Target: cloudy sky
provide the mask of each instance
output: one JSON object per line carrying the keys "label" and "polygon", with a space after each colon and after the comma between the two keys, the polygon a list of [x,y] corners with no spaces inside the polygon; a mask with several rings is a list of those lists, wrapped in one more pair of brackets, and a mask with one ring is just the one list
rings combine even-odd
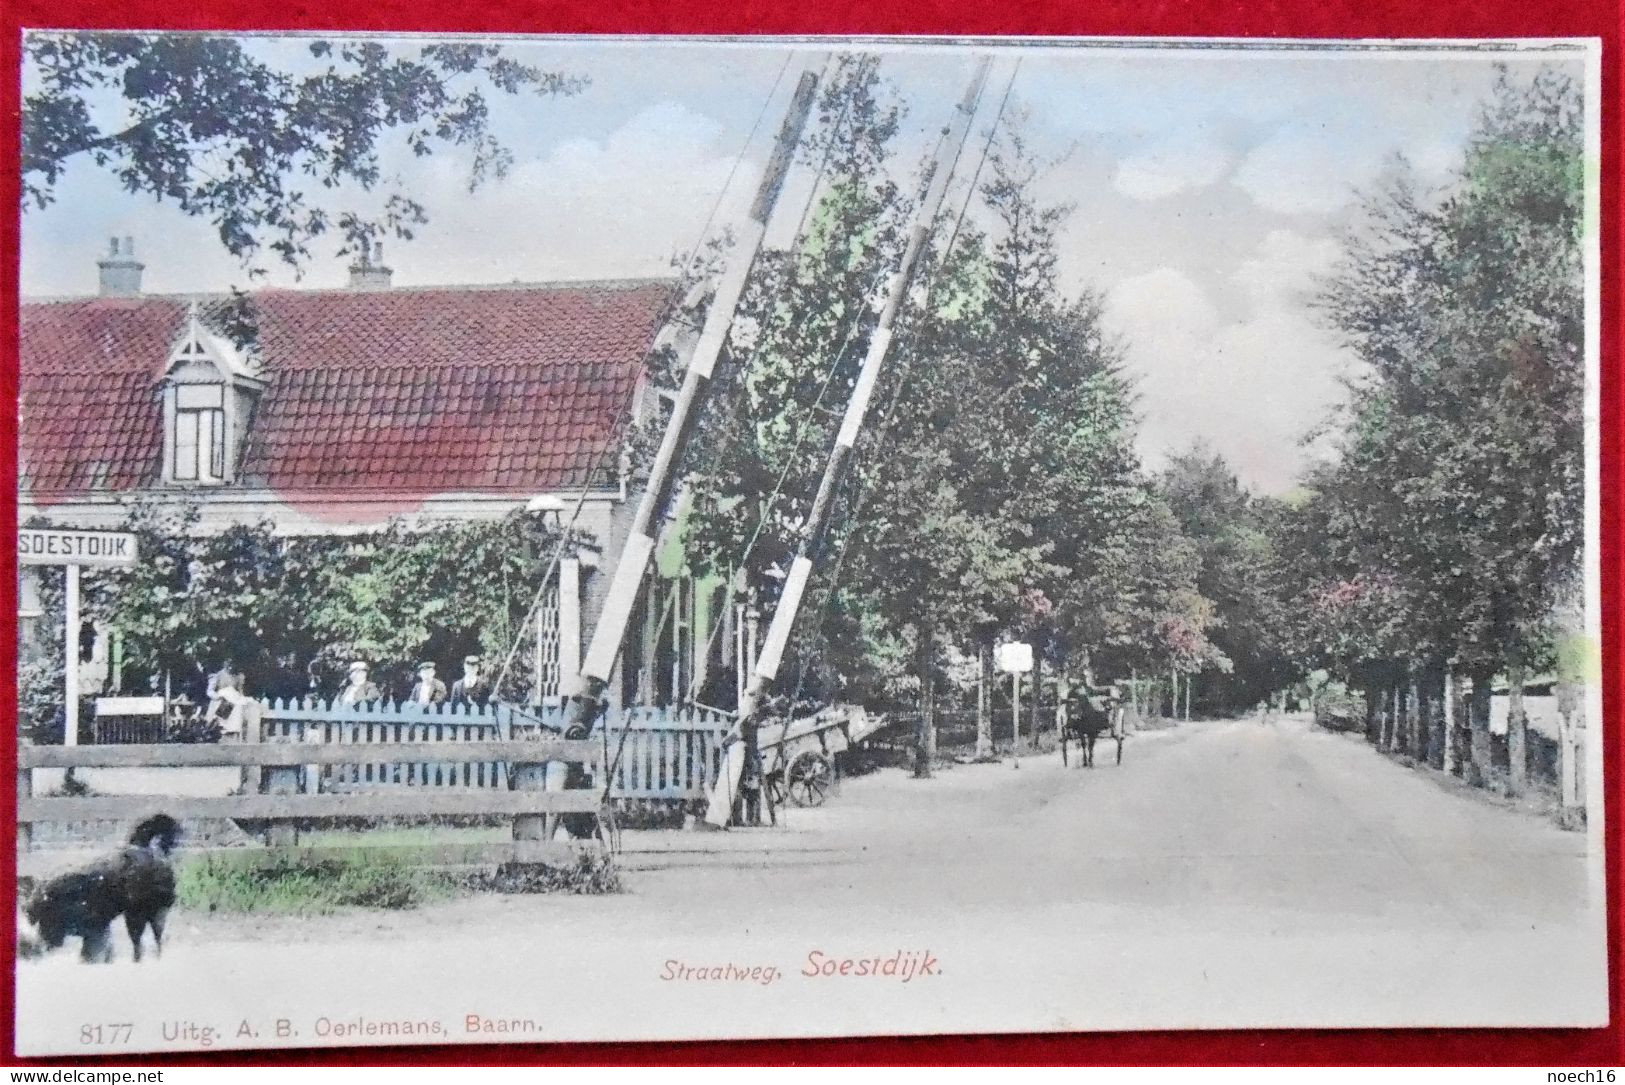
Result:
{"label": "cloudy sky", "polygon": [[[1054,163],[1042,180],[1044,196],[1075,205],[1064,236],[1063,272],[1068,289],[1100,291],[1138,383],[1142,451],[1151,466],[1200,438],[1227,455],[1245,482],[1265,493],[1289,490],[1307,455],[1299,440],[1337,401],[1348,360],[1305,308],[1304,291],[1338,256],[1337,230],[1352,212],[1353,196],[1401,153],[1430,184],[1448,181],[1499,60],[1526,76],[1540,63],[1575,63],[1566,56],[1455,51],[1362,52],[1309,49],[1092,47],[1023,47],[1010,101],[1038,155]],[[529,63],[590,76],[591,88],[572,98],[494,102],[493,125],[517,156],[509,177],[469,195],[465,161],[399,155],[387,163],[396,183],[426,203],[433,221],[415,240],[385,250],[398,285],[643,276],[667,272],[672,255],[692,247],[714,206],[714,229],[742,216],[795,75],[822,55],[757,44],[532,42],[511,45]],[[24,213],[21,283],[26,296],[94,293],[97,261],[111,235],[134,236],[151,292],[217,290],[246,279],[205,223],[121,191],[116,181],[81,163],[65,173],[52,208]],[[975,61],[965,49],[937,45],[886,48],[883,71],[907,106],[899,160],[914,166],[961,95]],[[277,285],[343,286],[346,260],[320,255],[301,278],[274,273]],[[978,130],[989,120],[1017,52],[997,67]],[[276,58],[298,58],[303,44],[265,40],[259,47]],[[798,209],[807,185],[792,181],[780,208]],[[787,236],[796,215],[781,212],[777,235]]]}

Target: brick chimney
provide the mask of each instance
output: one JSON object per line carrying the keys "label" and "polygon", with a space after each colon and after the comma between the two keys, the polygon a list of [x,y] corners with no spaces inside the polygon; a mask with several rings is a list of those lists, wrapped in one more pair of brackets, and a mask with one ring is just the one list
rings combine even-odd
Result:
{"label": "brick chimney", "polygon": [[382,243],[373,243],[364,239],[358,260],[349,267],[350,275],[349,288],[359,290],[380,290],[391,288],[392,269],[382,264]]}
{"label": "brick chimney", "polygon": [[118,237],[111,238],[108,255],[98,261],[99,277],[99,295],[106,297],[135,296],[140,294],[144,264],[136,260],[133,238],[126,235],[121,241]]}

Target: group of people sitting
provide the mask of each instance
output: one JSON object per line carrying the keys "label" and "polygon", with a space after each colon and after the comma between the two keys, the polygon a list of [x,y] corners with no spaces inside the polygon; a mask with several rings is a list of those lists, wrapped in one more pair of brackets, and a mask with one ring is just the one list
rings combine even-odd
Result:
{"label": "group of people sitting", "polygon": [[[463,674],[448,687],[437,675],[437,664],[426,659],[417,667],[417,678],[404,702],[426,706],[446,704],[484,706],[489,702],[494,691],[493,681],[484,671],[481,656],[469,655],[463,659]],[[209,676],[206,689],[206,718],[226,735],[239,734],[255,703],[246,690],[244,677],[233,660],[227,659],[220,670]],[[370,676],[369,664],[357,659],[349,665],[346,681],[334,698],[334,707],[357,707],[382,700],[385,694]],[[319,693],[313,678],[312,695]]]}
{"label": "group of people sitting", "polygon": [[[418,677],[404,703],[427,706],[444,704],[485,706],[493,694],[492,680],[484,673],[481,657],[472,654],[463,659],[463,675],[449,687],[437,674],[437,665],[432,661],[421,661],[417,670]],[[335,699],[336,707],[353,707],[381,700],[382,692],[370,678],[368,664],[358,660],[350,664],[346,683]]]}

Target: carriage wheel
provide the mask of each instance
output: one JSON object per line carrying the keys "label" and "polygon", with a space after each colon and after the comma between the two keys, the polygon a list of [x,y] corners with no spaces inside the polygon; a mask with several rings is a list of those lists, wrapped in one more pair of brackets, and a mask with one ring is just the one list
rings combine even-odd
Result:
{"label": "carriage wheel", "polygon": [[790,800],[798,806],[809,807],[822,805],[833,780],[833,766],[827,757],[815,751],[804,751],[792,759],[785,775]]}

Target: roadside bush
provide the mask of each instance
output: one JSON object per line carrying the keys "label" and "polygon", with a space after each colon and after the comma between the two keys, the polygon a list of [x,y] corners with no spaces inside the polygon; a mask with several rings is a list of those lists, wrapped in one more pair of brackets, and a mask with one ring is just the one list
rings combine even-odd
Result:
{"label": "roadside bush", "polygon": [[574,867],[556,867],[533,864],[502,864],[493,871],[480,871],[467,877],[464,884],[473,891],[506,893],[562,893],[584,895],[596,895],[622,892],[624,888],[619,873],[606,855],[581,854]]}
{"label": "roadside bush", "polygon": [[47,659],[26,663],[18,668],[18,721],[20,738],[37,745],[56,745],[62,743],[64,724],[63,678],[61,668]]}

